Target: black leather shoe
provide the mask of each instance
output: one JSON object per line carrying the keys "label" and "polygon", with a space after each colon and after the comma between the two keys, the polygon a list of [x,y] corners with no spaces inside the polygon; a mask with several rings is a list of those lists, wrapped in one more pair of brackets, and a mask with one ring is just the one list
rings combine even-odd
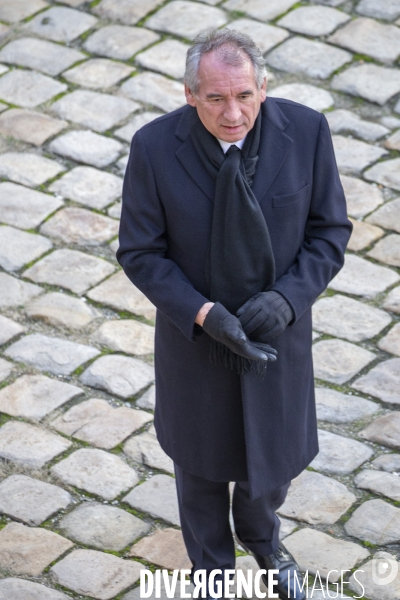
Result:
{"label": "black leather shoe", "polygon": [[[273,575],[273,579],[278,582],[271,591],[278,593],[281,600],[306,600],[307,596],[304,584],[304,580],[299,567],[294,558],[280,541],[278,548],[274,553],[264,556],[253,553],[246,546],[246,545],[237,538],[240,545],[253,555],[258,564],[260,569],[271,570],[278,570],[279,573]],[[268,588],[268,578],[266,574],[261,577]]]}

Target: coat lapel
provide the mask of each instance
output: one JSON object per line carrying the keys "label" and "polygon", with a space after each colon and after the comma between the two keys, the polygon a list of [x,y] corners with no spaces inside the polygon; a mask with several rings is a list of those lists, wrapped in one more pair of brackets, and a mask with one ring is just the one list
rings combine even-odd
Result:
{"label": "coat lapel", "polygon": [[287,128],[289,121],[277,105],[274,100],[267,98],[261,106],[262,112],[262,123],[261,138],[259,152],[259,158],[257,166],[252,189],[254,194],[260,203],[277,176],[286,159],[288,153],[294,141],[283,131]]}
{"label": "coat lapel", "polygon": [[188,105],[183,113],[178,125],[175,134],[183,142],[176,152],[176,156],[181,164],[193,181],[208,198],[213,202],[215,191],[215,183],[203,165],[197,154],[196,150],[190,136],[191,129],[198,120],[196,109]]}

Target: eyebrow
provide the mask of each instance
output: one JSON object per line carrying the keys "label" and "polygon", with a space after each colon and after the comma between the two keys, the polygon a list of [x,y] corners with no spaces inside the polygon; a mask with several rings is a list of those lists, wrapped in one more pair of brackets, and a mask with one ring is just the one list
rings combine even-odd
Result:
{"label": "eyebrow", "polygon": [[[243,91],[238,93],[237,96],[246,95],[252,95],[254,92],[251,90],[245,90]],[[206,98],[212,99],[213,98],[221,97],[222,95],[223,94],[213,93],[209,93],[211,94],[207,94]]]}

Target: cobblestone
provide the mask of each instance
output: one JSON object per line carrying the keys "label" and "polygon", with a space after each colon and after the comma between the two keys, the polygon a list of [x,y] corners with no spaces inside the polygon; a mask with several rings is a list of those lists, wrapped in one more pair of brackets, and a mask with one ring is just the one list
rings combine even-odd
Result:
{"label": "cobblestone", "polygon": [[43,74],[25,70],[17,69],[5,74],[0,80],[0,99],[11,104],[27,108],[34,108],[68,89],[66,85]]}
{"label": "cobblestone", "polygon": [[383,105],[400,91],[400,71],[383,67],[373,64],[365,64],[352,67],[335,76],[332,81],[332,88],[355,96],[360,96],[371,102]]}
{"label": "cobblestone", "polygon": [[400,509],[399,509],[384,501],[379,499],[365,501],[360,507],[359,506],[345,525],[346,532],[350,535],[373,544],[384,545],[398,542],[400,539]]}
{"label": "cobblestone", "polygon": [[159,40],[159,35],[151,31],[141,28],[136,28],[119,25],[111,25],[102,28],[91,35],[84,44],[84,48],[89,52],[115,59],[125,60],[130,58],[139,51]]}
{"label": "cobblestone", "polygon": [[[66,169],[55,161],[49,159],[35,154],[27,153],[22,153],[10,152],[0,155],[0,176],[7,179],[32,187],[39,186],[49,179],[53,178]],[[14,188],[13,196],[17,195],[17,188]],[[28,197],[25,202],[28,207],[30,204]],[[20,195],[21,195],[24,188],[20,188]],[[32,192],[33,197],[38,192]]]}
{"label": "cobblestone", "polygon": [[397,287],[390,291],[383,303],[383,308],[392,312],[400,314],[400,287]]}
{"label": "cobblestone", "polygon": [[124,126],[116,130],[115,130],[114,134],[125,141],[130,142],[134,134],[139,129],[146,124],[150,122],[161,115],[159,113],[148,111],[146,111],[135,116]]}
{"label": "cobblestone", "polygon": [[339,135],[332,136],[337,164],[340,172],[347,174],[357,174],[373,163],[387,154],[385,150],[358,140],[352,139]]}
{"label": "cobblestone", "polygon": [[400,4],[399,0],[390,0],[389,2],[383,3],[378,0],[361,0],[358,4],[356,9],[358,13],[366,15],[380,19],[385,19],[390,20],[395,19],[400,16]]}
{"label": "cobblestone", "polygon": [[373,249],[368,252],[367,255],[381,262],[392,266],[399,267],[400,265],[400,235],[396,234],[392,234],[387,236],[381,240],[375,245]]}
{"label": "cobblestone", "polygon": [[142,564],[134,561],[127,561],[112,555],[92,550],[78,550],[71,553],[51,568],[51,573],[56,583],[74,591],[78,594],[87,594],[99,600],[109,600],[135,583],[139,577]]}
{"label": "cobblestone", "polygon": [[354,396],[344,394],[332,389],[316,387],[316,398],[317,416],[319,420],[334,423],[346,423],[367,418],[377,412],[380,408],[378,404],[365,399]]}
{"label": "cobblestone", "polygon": [[10,385],[0,390],[0,408],[1,412],[12,416],[30,419],[39,420],[57,408],[74,398],[84,393],[79,387],[60,381],[54,380],[42,375],[23,375]]}
{"label": "cobblestone", "polygon": [[345,13],[330,7],[318,6],[306,6],[295,9],[278,21],[279,25],[297,33],[314,36],[324,36],[330,34],[339,26],[347,22],[351,18]]}
{"label": "cobblestone", "polygon": [[369,490],[377,494],[383,495],[390,498],[395,501],[400,501],[400,478],[394,474],[365,469],[356,476],[354,482],[360,488]]}
{"label": "cobblestone", "polygon": [[399,169],[400,165],[400,158],[393,159],[378,163],[364,173],[365,178],[376,182],[396,190],[400,190],[400,173]]}
{"label": "cobblestone", "polygon": [[317,301],[313,308],[313,326],[316,330],[329,335],[344,338],[350,341],[356,342],[371,338],[379,334],[381,330],[388,326],[391,321],[391,317],[386,312],[339,294],[329,298],[323,298]]}
{"label": "cobblestone", "polygon": [[138,483],[138,478],[137,473],[122,460],[119,456],[97,449],[82,448],[76,451],[67,458],[61,461],[50,469],[52,474],[66,484],[80,488],[92,494],[95,494],[106,500],[114,500],[114,498],[133,486]]}
{"label": "cobblestone", "polygon": [[148,431],[138,435],[132,436],[124,445],[123,451],[129,458],[135,460],[136,462],[145,464],[147,467],[167,472],[173,474],[174,470],[173,462],[171,458],[167,456],[160,446],[157,439],[154,427],[153,425]]}
{"label": "cobblestone", "polygon": [[145,296],[133,285],[122,271],[120,271],[90,291],[87,295],[91,300],[110,306],[115,309],[121,311],[127,311],[133,314],[142,316],[149,320],[155,319],[155,308]]}
{"label": "cobblestone", "polygon": [[158,11],[146,21],[146,26],[152,29],[168,33],[189,39],[193,39],[203,30],[210,27],[219,27],[227,23],[227,15],[218,8],[203,5],[184,0],[176,0],[166,5]]}
{"label": "cobblestone", "polygon": [[58,42],[70,42],[81,35],[88,30],[95,26],[97,20],[94,16],[70,8],[55,6],[44,12],[42,12],[27,23],[26,29],[30,32],[47,39]]}
{"label": "cobblestone", "polygon": [[[81,597],[139,599],[138,559],[167,569],[190,567],[180,534],[172,460],[160,448],[152,421],[156,397],[152,361],[156,309],[126,277],[115,260],[121,193],[130,140],[139,127],[185,103],[182,81],[185,51],[191,37],[208,26],[227,25],[252,36],[269,62],[268,93],[325,111],[335,142],[347,204],[354,226],[344,267],[314,307],[315,373],[319,379],[316,397],[321,452],[310,469],[298,476],[289,492],[280,533],[303,567],[324,575],[331,569],[362,568],[358,575],[370,600],[390,600],[399,596],[397,580],[386,586],[376,586],[366,544],[378,544],[386,561],[400,539],[399,495],[400,451],[400,337],[400,275],[398,258],[400,169],[400,142],[399,0],[311,0],[298,3],[293,0],[101,0],[97,3],[80,0],[4,0],[0,1],[0,255],[0,412],[0,459],[6,463],[1,468],[0,511],[3,515],[0,537],[0,600],[76,600]],[[7,353],[35,337],[94,350],[94,362],[68,374],[40,374],[36,367],[57,357],[37,343],[32,364],[13,361]],[[18,521],[24,522],[12,537],[12,551],[2,565],[1,537]],[[69,554],[46,555],[50,544],[39,536],[43,533],[67,542]],[[10,556],[29,570],[38,565],[38,575],[11,576]],[[257,569],[256,561],[247,555],[237,557],[236,567]],[[361,595],[354,576],[341,596]],[[71,551],[72,543],[92,549]],[[75,361],[77,354],[69,350],[67,361]],[[125,552],[123,559],[110,554]],[[324,598],[321,590],[312,597]]]}
{"label": "cobblestone", "polygon": [[121,87],[121,93],[130,98],[147,103],[166,111],[171,111],[181,107],[185,102],[183,85],[158,74],[149,72],[144,72],[133,78],[128,79]]}
{"label": "cobblestone", "polygon": [[326,114],[326,116],[332,133],[336,133],[347,132],[368,141],[373,142],[379,139],[383,136],[389,133],[389,129],[383,125],[364,120],[357,113],[343,109],[339,109]]}
{"label": "cobblestone", "polygon": [[[0,201],[1,221],[6,224],[25,229],[31,229],[35,228],[47,217],[63,205],[61,200],[52,196],[12,183],[2,182],[0,185]],[[29,166],[32,170],[32,176],[36,178],[38,174],[35,170],[35,165],[36,161],[29,162]],[[21,165],[21,169],[24,165],[24,156],[22,156]],[[0,154],[0,172],[2,168],[2,159]],[[14,155],[18,158],[18,153]]]}
{"label": "cobblestone", "polygon": [[13,364],[1,358],[0,359],[0,383],[6,380],[12,372],[13,370]]}
{"label": "cobblestone", "polygon": [[117,141],[104,136],[99,135],[90,131],[71,131],[53,140],[50,145],[50,150],[65,157],[97,167],[104,167],[115,161],[122,149],[122,145]]}
{"label": "cobblestone", "polygon": [[4,344],[11,340],[15,337],[26,331],[25,328],[18,323],[6,317],[0,315],[0,345]]}
{"label": "cobblestone", "polygon": [[72,547],[73,543],[57,534],[42,528],[32,528],[16,523],[10,523],[0,531],[0,566],[15,573],[28,575],[37,576],[52,562]]}
{"label": "cobblestone", "polygon": [[305,471],[293,480],[284,504],[279,508],[278,512],[284,516],[309,523],[313,525],[320,524],[333,524],[348,510],[356,500],[356,496],[349,491],[343,484],[333,479],[320,474],[308,471]]}
{"label": "cobblestone", "polygon": [[65,175],[53,183],[49,188],[50,191],[55,192],[67,198],[91,208],[101,210],[120,196],[122,192],[122,179],[110,173],[98,170],[92,167],[82,166],[78,166],[71,170]]}
{"label": "cobblestone", "polygon": [[379,398],[385,402],[393,404],[400,404],[400,359],[391,359],[380,363],[366,374],[355,381],[351,386],[362,392]]}
{"label": "cobblestone", "polygon": [[40,468],[55,457],[64,452],[70,447],[71,443],[67,440],[43,429],[29,424],[17,421],[9,421],[0,428],[0,457],[13,462],[32,468]]}
{"label": "cobblestone", "polygon": [[55,119],[43,113],[20,109],[10,109],[0,115],[0,134],[12,137],[19,140],[39,146],[43,144],[47,139],[55,135],[67,126],[67,122],[57,119]]}
{"label": "cobblestone", "polygon": [[72,499],[71,495],[64,489],[24,475],[12,475],[0,483],[0,512],[3,514],[23,522],[31,526],[37,526],[62,509],[65,509],[70,503]]}
{"label": "cobblestone", "polygon": [[63,517],[59,524],[60,531],[69,538],[88,546],[103,550],[121,551],[139,537],[147,533],[150,528],[148,524],[127,512],[116,507],[100,504],[96,502],[89,502],[80,505],[74,511]]}
{"label": "cobblestone", "polygon": [[282,97],[305,105],[316,110],[321,111],[331,107],[334,103],[334,100],[332,96],[328,91],[321,89],[309,84],[294,83],[280,86],[269,91],[269,96],[276,97]]}
{"label": "cobblestone", "polygon": [[166,475],[156,475],[141,485],[134,488],[123,500],[133,508],[148,513],[154,517],[159,518],[173,525],[180,525],[179,513],[176,495],[175,483],[173,478]]}
{"label": "cobblestone", "polygon": [[25,313],[31,318],[37,320],[41,320],[56,327],[63,327],[74,330],[80,330],[95,319],[100,317],[101,313],[88,303],[69,295],[58,292],[50,292],[32,300],[25,306]]}
{"label": "cobblestone", "polygon": [[384,205],[367,217],[366,221],[373,224],[378,225],[386,229],[393,230],[400,233],[400,198],[386,203]]}
{"label": "cobblestone", "polygon": [[371,19],[362,17],[353,20],[342,28],[329,38],[330,42],[359,53],[370,56],[383,63],[392,63],[400,53],[400,31],[395,25],[385,25]]}
{"label": "cobblestone", "polygon": [[142,67],[163,73],[177,79],[183,78],[185,69],[186,53],[189,46],[176,40],[166,40],[139,54],[136,58],[136,63]]}
{"label": "cobblestone", "polygon": [[88,88],[97,89],[108,88],[116,84],[122,79],[124,79],[133,73],[135,69],[122,63],[107,59],[95,58],[86,61],[64,72],[63,77],[72,83]]}
{"label": "cobblestone", "polygon": [[341,180],[346,197],[348,211],[349,215],[358,219],[363,217],[375,209],[383,203],[383,197],[381,192],[377,185],[371,185],[359,179],[341,174]]}
{"label": "cobblestone", "polygon": [[360,432],[360,436],[370,441],[389,447],[396,448],[400,448],[400,416],[398,412],[390,412],[373,421],[368,427]]}
{"label": "cobblestone", "polygon": [[48,75],[55,76],[62,72],[73,64],[86,58],[84,54],[74,49],[65,47],[55,43],[35,38],[22,38],[9,42],[0,52],[0,61],[40,71]]}
{"label": "cobblestone", "polygon": [[17,361],[29,364],[41,370],[59,375],[68,375],[82,364],[97,356],[100,352],[95,348],[58,338],[49,337],[41,334],[32,334],[24,337],[13,344],[5,351],[5,355]]}
{"label": "cobblestone", "polygon": [[150,12],[157,8],[158,5],[162,3],[162,0],[137,0],[133,3],[129,0],[102,0],[95,8],[95,12],[104,18],[120,21],[127,24],[135,24]]}
{"label": "cobblestone", "polygon": [[[388,138],[385,143],[385,147],[390,150],[400,150],[400,132],[396,131],[393,135]],[[399,112],[399,110],[396,111]]]}
{"label": "cobblestone", "polygon": [[107,355],[101,357],[89,366],[80,377],[81,382],[92,387],[102,389],[123,398],[127,398],[134,395],[154,380],[154,372],[151,366],[140,360],[120,355]]}
{"label": "cobblestone", "polygon": [[229,0],[223,4],[223,7],[229,10],[242,11],[246,12],[250,16],[260,20],[269,20],[274,19],[288,10],[296,3],[295,0],[269,0],[268,4],[262,0]]}
{"label": "cobblestone", "polygon": [[351,61],[351,54],[346,51],[328,45],[320,42],[300,37],[293,37],[268,54],[267,63],[274,68],[293,73],[304,74],[310,77],[325,79],[329,77],[332,73],[347,63]]}
{"label": "cobblestone", "polygon": [[316,342],[313,347],[314,372],[317,379],[322,379],[332,383],[341,384],[349,380],[376,358],[372,352],[348,342],[332,339],[334,340],[325,340]]}
{"label": "cobblestone", "polygon": [[335,278],[331,282],[328,287],[337,291],[360,296],[373,297],[384,291],[390,286],[397,282],[400,278],[395,271],[374,264],[360,257],[349,254],[346,255],[345,264],[343,268]]}
{"label": "cobblestone", "polygon": [[378,346],[380,349],[395,355],[400,356],[400,325],[399,323],[393,327],[378,343]]}
{"label": "cobblestone", "polygon": [[109,240],[118,234],[119,224],[114,220],[81,208],[73,207],[67,207],[59,211],[42,225],[40,229],[41,233],[49,237],[56,238],[67,244],[74,244],[86,246],[97,246]]}
{"label": "cobblestone", "polygon": [[7,271],[16,271],[20,269],[26,264],[33,261],[52,248],[51,242],[43,236],[33,234],[21,231],[12,227],[6,226],[2,226],[0,240],[0,266]]}
{"label": "cobblestone", "polygon": [[[354,543],[334,538],[324,533],[313,529],[305,528],[285,538],[285,545],[289,551],[293,554],[301,569],[304,570],[308,569],[310,573],[314,573],[318,570],[321,577],[325,578],[331,570],[330,582],[335,582],[339,579],[341,570],[350,569],[369,556],[369,551]],[[338,573],[331,571],[338,568]]]}
{"label": "cobblestone", "polygon": [[154,352],[154,327],[144,324],[132,319],[125,319],[121,320],[111,320],[103,323],[100,327],[93,335],[92,339],[100,344],[113,350],[135,355],[144,355]]}
{"label": "cobblestone", "polygon": [[120,98],[113,95],[100,93],[92,91],[77,90],[63,97],[52,105],[52,109],[61,118],[71,121],[99,132],[104,132],[119,123],[140,107],[140,105],[124,98]]}
{"label": "cobblestone", "polygon": [[350,218],[353,225],[353,229],[351,237],[348,244],[348,249],[356,252],[364,249],[371,245],[372,243],[380,238],[384,235],[384,231],[380,228],[365,222],[361,222]]}
{"label": "cobblestone", "polygon": [[226,24],[228,28],[236,29],[250,36],[255,42],[262,52],[264,54],[278,44],[287,38],[290,34],[285,29],[251,20],[251,19],[242,18]]}
{"label": "cobblestone", "polygon": [[378,559],[383,568],[385,564],[394,565],[392,568],[400,569],[400,564],[396,561],[396,557],[386,552],[378,552],[374,555],[374,559],[362,565],[362,570],[357,576],[358,582],[353,574],[350,579],[350,588],[357,593],[367,594],[367,597],[373,600],[391,600],[400,594],[400,584],[398,576],[391,580],[390,575],[393,571],[388,576],[389,581],[384,585],[382,585],[382,580],[377,582],[376,579],[376,566]]}
{"label": "cobblestone", "polygon": [[379,469],[389,472],[396,473],[400,472],[400,454],[384,454],[372,461],[373,466]]}
{"label": "cobblestone", "polygon": [[15,0],[3,0],[0,9],[0,19],[10,23],[14,23],[26,18],[47,7],[49,5],[42,0],[18,0],[16,3]]}
{"label": "cobblestone", "polygon": [[0,580],[0,600],[68,600],[69,597],[63,593],[47,587],[41,584],[32,582],[28,580],[13,578],[8,578]]}
{"label": "cobblestone", "polygon": [[79,251],[64,249],[55,251],[24,272],[24,276],[38,283],[47,283],[51,285],[58,285],[78,294],[82,294],[90,287],[96,284],[107,276],[114,272],[115,268],[111,264],[106,261]]}
{"label": "cobblestone", "polygon": [[4,273],[0,273],[0,307],[3,308],[13,306],[20,306],[28,302],[42,293],[43,291],[39,286],[26,282],[20,280]]}
{"label": "cobblestone", "polygon": [[347,473],[355,470],[362,464],[371,458],[374,452],[369,446],[353,439],[337,435],[331,432],[319,429],[318,435],[320,451],[316,458],[311,462],[311,466],[316,469],[331,473]]}
{"label": "cobblestone", "polygon": [[131,548],[129,556],[138,557],[169,570],[180,569],[191,569],[191,563],[188,557],[181,532],[174,529],[168,528],[156,532],[152,535],[141,540]]}

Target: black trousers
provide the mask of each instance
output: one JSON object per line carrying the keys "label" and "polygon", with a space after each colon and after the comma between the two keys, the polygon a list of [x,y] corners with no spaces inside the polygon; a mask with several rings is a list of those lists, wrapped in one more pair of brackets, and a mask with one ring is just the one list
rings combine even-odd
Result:
{"label": "black trousers", "polygon": [[[176,484],[182,532],[188,555],[193,565],[192,573],[197,570],[205,568],[208,572],[214,569],[235,569],[235,549],[229,519],[230,503],[229,482],[215,482],[188,473],[175,464]],[[273,553],[278,547],[280,522],[275,512],[284,502],[291,482],[255,500],[249,499],[247,482],[236,482],[232,500],[232,510],[235,532],[248,549],[257,554],[266,555]]]}

